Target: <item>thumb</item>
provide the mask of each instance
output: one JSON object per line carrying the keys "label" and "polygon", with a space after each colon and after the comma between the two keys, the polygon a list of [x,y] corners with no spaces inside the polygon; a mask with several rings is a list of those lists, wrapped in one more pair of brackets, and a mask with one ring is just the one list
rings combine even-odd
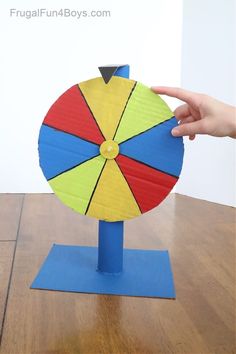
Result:
{"label": "thumb", "polygon": [[185,136],[192,136],[196,134],[202,134],[206,133],[203,128],[203,123],[201,120],[190,123],[185,123],[173,128],[171,132],[174,137]]}

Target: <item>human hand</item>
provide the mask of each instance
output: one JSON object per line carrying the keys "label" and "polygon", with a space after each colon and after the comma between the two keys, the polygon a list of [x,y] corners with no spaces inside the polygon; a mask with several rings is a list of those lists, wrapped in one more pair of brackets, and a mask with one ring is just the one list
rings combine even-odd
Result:
{"label": "human hand", "polygon": [[172,129],[172,135],[176,137],[183,136],[189,136],[190,141],[194,139],[196,134],[206,134],[217,137],[230,136],[228,137],[236,138],[236,108],[224,103],[204,94],[196,93],[179,88],[156,86],[158,87],[151,87],[152,91],[158,94],[162,94],[177,98],[185,102],[185,103],[177,108],[174,112],[176,118],[179,122],[178,126]]}

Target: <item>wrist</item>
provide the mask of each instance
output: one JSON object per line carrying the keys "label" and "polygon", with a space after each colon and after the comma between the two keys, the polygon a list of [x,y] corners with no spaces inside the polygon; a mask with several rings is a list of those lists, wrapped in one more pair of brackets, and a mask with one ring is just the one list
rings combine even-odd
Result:
{"label": "wrist", "polygon": [[231,107],[232,111],[230,115],[229,116],[230,120],[229,118],[229,134],[228,136],[232,138],[236,139],[236,109],[235,107]]}

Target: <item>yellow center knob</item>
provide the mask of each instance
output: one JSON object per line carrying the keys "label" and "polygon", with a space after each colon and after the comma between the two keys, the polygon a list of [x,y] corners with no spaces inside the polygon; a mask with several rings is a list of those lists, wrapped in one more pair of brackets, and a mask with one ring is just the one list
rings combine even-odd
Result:
{"label": "yellow center knob", "polygon": [[116,157],[119,153],[119,144],[112,140],[107,140],[103,142],[100,147],[100,152],[103,157],[107,159],[112,159],[116,158]]}

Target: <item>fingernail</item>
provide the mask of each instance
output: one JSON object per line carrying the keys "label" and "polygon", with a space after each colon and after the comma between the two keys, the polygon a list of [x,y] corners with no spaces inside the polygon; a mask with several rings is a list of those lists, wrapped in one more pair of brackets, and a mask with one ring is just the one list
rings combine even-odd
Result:
{"label": "fingernail", "polygon": [[171,132],[173,136],[179,136],[180,134],[179,129],[177,128],[173,128]]}

